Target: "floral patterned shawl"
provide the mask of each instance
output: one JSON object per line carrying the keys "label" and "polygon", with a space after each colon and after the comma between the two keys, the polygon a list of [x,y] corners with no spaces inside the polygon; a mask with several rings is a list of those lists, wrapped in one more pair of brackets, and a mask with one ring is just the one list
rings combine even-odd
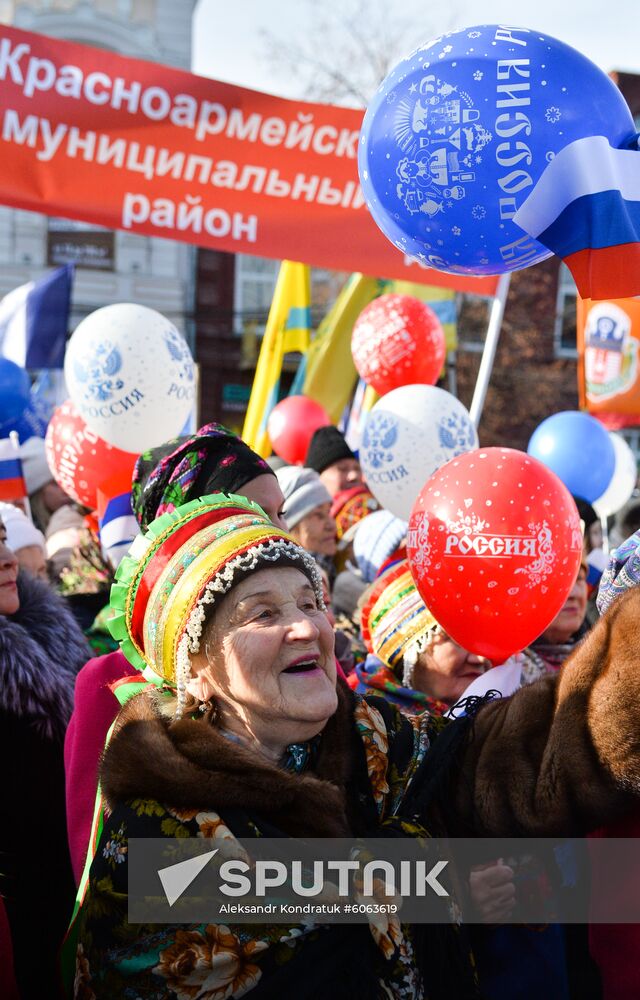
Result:
{"label": "floral patterned shawl", "polygon": [[[81,909],[74,997],[85,1000],[113,997],[147,1000],[227,1000],[250,994],[252,999],[277,998],[349,1000],[382,997],[392,1000],[442,1000],[455,996],[457,1000],[472,1000],[479,995],[465,938],[454,925],[411,927],[390,916],[385,926],[304,924],[280,925],[217,924],[144,926],[127,923],[127,845],[129,837],[184,837],[223,838],[284,835],[268,822],[239,810],[227,810],[224,817],[213,811],[180,811],[150,799],[138,799],[116,805],[105,826],[91,870],[89,890]],[[427,836],[420,820],[426,810],[412,781],[431,759],[427,751],[447,723],[426,713],[419,718],[407,718],[381,699],[368,699],[352,698],[352,744],[357,748],[356,793],[370,836]],[[459,722],[450,724],[440,740],[446,744]],[[439,760],[453,756],[446,749]]]}

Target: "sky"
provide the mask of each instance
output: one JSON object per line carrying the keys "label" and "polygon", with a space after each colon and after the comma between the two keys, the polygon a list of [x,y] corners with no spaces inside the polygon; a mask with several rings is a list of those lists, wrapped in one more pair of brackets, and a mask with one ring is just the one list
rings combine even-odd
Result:
{"label": "sky", "polygon": [[[301,96],[296,80],[289,74],[275,72],[263,58],[264,45],[260,37],[260,29],[265,29],[290,43],[294,42],[297,34],[309,29],[309,18],[305,5],[298,0],[199,0],[194,17],[193,48],[193,71],[201,75],[292,98]],[[449,0],[448,10],[453,11],[457,28],[482,23],[501,23],[537,28],[577,48],[607,72],[613,69],[640,72],[640,0],[521,0]],[[390,19],[395,13],[405,18],[415,15],[416,33],[411,48],[423,43],[443,29],[438,24],[437,5],[424,0],[387,0]],[[325,5],[340,4],[343,0],[315,0]],[[425,21],[424,10],[433,10]],[[421,30],[420,19],[426,22],[426,28]]]}

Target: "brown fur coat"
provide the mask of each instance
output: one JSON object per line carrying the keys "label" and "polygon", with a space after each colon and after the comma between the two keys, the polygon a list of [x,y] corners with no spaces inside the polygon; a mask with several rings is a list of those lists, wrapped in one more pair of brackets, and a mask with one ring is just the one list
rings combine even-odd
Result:
{"label": "brown fur coat", "polygon": [[477,714],[470,743],[464,749],[451,815],[455,834],[555,836],[584,833],[627,810],[640,791],[640,587],[621,598],[579,644],[557,676],[549,676],[517,691],[511,698],[492,702]]}
{"label": "brown fur coat", "polygon": [[[640,791],[640,596],[639,587],[618,601],[574,652],[558,676],[544,678],[508,698],[491,702],[477,713],[466,739],[459,742],[453,761],[442,755],[448,773],[435,801],[439,821],[444,821],[450,836],[551,836],[584,833],[621,814]],[[340,687],[339,709],[326,726],[314,774],[288,774],[220,735],[213,726],[187,719],[174,724],[159,715],[152,695],[140,694],[125,706],[102,766],[102,785],[110,805],[134,798],[152,798],[180,809],[241,809],[263,815],[290,836],[347,836],[354,830],[354,772],[358,767],[359,744],[352,718],[354,696]]]}
{"label": "brown fur coat", "polygon": [[242,809],[249,813],[262,815],[290,836],[302,836],[313,830],[315,836],[336,837],[349,835],[345,790],[349,775],[351,698],[341,690],[338,709],[327,725],[318,758],[315,775],[296,775],[281,770],[260,756],[223,737],[205,718],[195,721],[188,718],[173,723],[158,713],[157,694],[144,692],[127,703],[118,718],[118,728],[105,754],[101,775],[102,788],[109,806],[134,798],[147,798],[170,804],[174,809],[211,809],[224,814],[225,809]]}

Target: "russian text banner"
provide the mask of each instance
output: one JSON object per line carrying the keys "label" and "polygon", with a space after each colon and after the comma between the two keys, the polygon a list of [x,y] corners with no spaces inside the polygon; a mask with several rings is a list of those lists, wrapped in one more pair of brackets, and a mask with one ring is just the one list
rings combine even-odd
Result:
{"label": "russian text banner", "polygon": [[386,240],[369,216],[358,181],[357,150],[362,111],[332,106],[291,101],[193,75],[183,71],[4,26],[0,30],[0,91],[2,98],[0,201],[7,205],[85,221],[147,235],[175,239],[217,249],[280,259],[287,258],[323,267],[430,284],[488,295],[494,294],[497,279],[445,274],[426,267],[427,257],[413,262]]}

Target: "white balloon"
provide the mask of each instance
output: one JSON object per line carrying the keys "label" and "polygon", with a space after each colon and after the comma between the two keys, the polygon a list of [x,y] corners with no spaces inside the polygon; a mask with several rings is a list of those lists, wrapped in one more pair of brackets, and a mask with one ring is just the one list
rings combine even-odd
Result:
{"label": "white balloon", "polygon": [[614,514],[624,506],[630,498],[636,486],[638,475],[638,469],[635,455],[625,440],[618,434],[610,432],[609,437],[614,447],[615,457],[615,464],[613,476],[607,488],[601,496],[593,502],[593,507],[600,518],[607,517]]}
{"label": "white balloon", "polygon": [[89,427],[110,444],[130,452],[140,452],[159,445],[180,433],[191,411],[195,396],[195,373],[193,360],[187,343],[173,324],[158,312],[143,306],[129,303],[118,303],[98,309],[80,323],[69,340],[65,357],[65,377],[71,398]]}
{"label": "white balloon", "polygon": [[478,447],[477,432],[467,410],[454,396],[439,387],[417,384],[394,389],[379,400],[368,415],[363,430],[359,458],[368,486],[382,505],[398,517],[408,521],[414,502],[427,479],[441,466],[451,459]]}

